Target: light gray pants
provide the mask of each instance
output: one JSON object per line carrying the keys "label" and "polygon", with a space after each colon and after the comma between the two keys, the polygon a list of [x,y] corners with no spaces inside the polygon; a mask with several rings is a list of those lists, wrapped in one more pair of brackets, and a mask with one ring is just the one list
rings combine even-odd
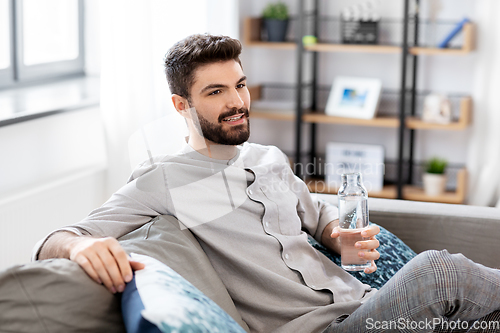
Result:
{"label": "light gray pants", "polygon": [[413,259],[399,271],[372,297],[364,304],[341,322],[333,322],[324,332],[345,332],[349,333],[362,332],[500,332],[500,310],[500,292],[500,270],[489,268],[473,262],[460,254],[451,254],[445,251],[427,251],[420,254]]}

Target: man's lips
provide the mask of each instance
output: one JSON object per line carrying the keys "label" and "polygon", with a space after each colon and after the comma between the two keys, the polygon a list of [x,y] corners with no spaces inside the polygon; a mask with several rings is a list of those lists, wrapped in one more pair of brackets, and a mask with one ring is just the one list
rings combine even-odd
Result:
{"label": "man's lips", "polygon": [[244,115],[245,117],[244,113],[240,113],[238,114],[234,114],[236,115],[229,116],[223,119],[224,122],[228,122],[233,123],[231,122],[236,122],[243,119]]}
{"label": "man's lips", "polygon": [[242,108],[240,109],[234,109],[226,112],[219,115],[218,119],[219,123],[224,123],[232,125],[243,123],[244,123],[249,116],[249,112],[246,108]]}

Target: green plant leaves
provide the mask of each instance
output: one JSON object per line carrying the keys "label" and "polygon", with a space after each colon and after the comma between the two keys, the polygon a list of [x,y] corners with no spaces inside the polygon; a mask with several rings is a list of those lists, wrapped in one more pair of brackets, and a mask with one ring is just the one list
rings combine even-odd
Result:
{"label": "green plant leaves", "polygon": [[288,19],[288,9],[287,5],[281,2],[277,2],[279,3],[269,3],[265,8],[262,15],[264,19],[271,19],[284,20]]}
{"label": "green plant leaves", "polygon": [[432,157],[426,164],[426,171],[427,173],[438,174],[442,174],[444,173],[448,163],[445,159],[438,158],[436,157]]}

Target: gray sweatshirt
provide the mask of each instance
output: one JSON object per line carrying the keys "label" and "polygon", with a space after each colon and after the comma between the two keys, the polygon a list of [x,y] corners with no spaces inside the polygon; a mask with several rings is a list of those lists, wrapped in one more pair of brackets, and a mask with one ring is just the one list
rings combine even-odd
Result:
{"label": "gray sweatshirt", "polygon": [[276,147],[245,143],[238,147],[238,154],[230,160],[211,159],[195,151],[187,145],[177,154],[158,158],[141,166],[134,171],[128,183],[114,194],[103,206],[91,212],[89,216],[77,224],[60,229],[83,235],[120,237],[138,228],[158,215],[173,215],[194,234],[228,291],[242,317],[252,332],[320,332],[339,316],[351,313],[377,290],[360,282],[313,248],[307,241],[307,233],[320,242],[323,230],[328,223],[338,218],[337,207],[312,199],[305,183],[294,175],[284,154]]}

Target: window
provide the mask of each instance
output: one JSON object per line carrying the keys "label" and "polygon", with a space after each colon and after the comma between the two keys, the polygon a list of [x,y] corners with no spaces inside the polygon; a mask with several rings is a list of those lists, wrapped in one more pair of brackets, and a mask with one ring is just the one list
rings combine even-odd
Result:
{"label": "window", "polygon": [[12,45],[11,41],[12,31],[10,21],[11,5],[10,0],[0,0],[0,86],[8,84],[12,82],[13,71],[12,68]]}
{"label": "window", "polygon": [[83,58],[83,0],[0,0],[0,88],[10,87],[25,82],[31,82],[78,74],[83,74],[84,63]]}

